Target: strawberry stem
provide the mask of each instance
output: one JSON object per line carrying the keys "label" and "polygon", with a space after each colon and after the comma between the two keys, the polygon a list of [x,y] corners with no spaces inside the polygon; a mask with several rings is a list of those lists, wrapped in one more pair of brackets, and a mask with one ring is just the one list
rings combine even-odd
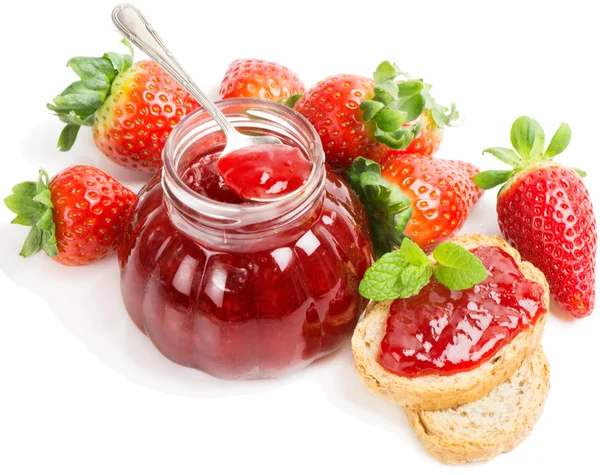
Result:
{"label": "strawberry stem", "polygon": [[381,176],[381,167],[375,162],[359,156],[353,163],[347,174],[348,181],[350,185],[358,195],[366,210],[370,222],[373,245],[376,257],[379,258],[393,249],[394,245],[400,245],[405,236],[404,231],[413,212],[410,201],[402,192],[398,186],[389,182]]}
{"label": "strawberry stem", "polygon": [[[474,182],[481,188],[487,190],[505,183],[515,176],[519,175],[523,170],[542,162],[551,160],[566,149],[570,142],[571,136],[571,129],[568,124],[562,123],[552,138],[545,152],[545,133],[538,121],[526,116],[521,116],[514,121],[511,128],[510,139],[515,150],[501,147],[495,147],[484,149],[483,154],[488,153],[510,166],[512,170],[491,170],[481,172],[473,177]],[[586,173],[581,170],[573,168],[580,176],[584,177]]]}
{"label": "strawberry stem", "polygon": [[37,182],[28,181],[16,185],[12,188],[13,194],[5,198],[4,202],[8,209],[17,215],[10,223],[32,227],[20,252],[21,257],[29,257],[36,254],[43,249],[52,258],[58,255],[54,221],[52,215],[53,205],[49,188],[49,176],[45,170],[40,169]]}
{"label": "strawberry stem", "polygon": [[52,103],[47,104],[47,108],[56,113],[59,119],[66,124],[61,133],[57,145],[60,151],[67,151],[71,149],[77,137],[78,132],[81,126],[92,126],[96,112],[104,103],[110,92],[111,86],[117,75],[129,69],[133,63],[133,51],[129,42],[125,39],[123,43],[127,46],[131,53],[122,55],[117,53],[108,52],[101,57],[75,57],[70,59],[67,64],[81,79],[74,82],[53,99]]}
{"label": "strawberry stem", "polygon": [[[374,88],[374,95],[372,99],[363,101],[360,106],[363,113],[364,122],[372,122],[375,126],[375,136],[377,140],[392,149],[401,150],[407,148],[420,131],[420,122],[413,124],[407,124],[416,120],[427,109],[431,110],[434,122],[440,127],[448,126],[459,117],[454,104],[449,109],[436,103],[430,93],[431,86],[420,79],[411,79],[394,64],[384,60],[377,68],[373,75],[376,84]],[[394,82],[400,76],[404,76],[403,80],[398,83]]]}

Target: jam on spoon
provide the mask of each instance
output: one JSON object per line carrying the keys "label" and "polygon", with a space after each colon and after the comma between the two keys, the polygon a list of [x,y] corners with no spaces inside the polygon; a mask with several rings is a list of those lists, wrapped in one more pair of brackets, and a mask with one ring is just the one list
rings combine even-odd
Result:
{"label": "jam on spoon", "polygon": [[295,191],[307,181],[313,166],[298,148],[282,144],[267,144],[241,148],[220,157],[216,163],[216,167],[226,186],[244,200],[266,200],[275,199]]}

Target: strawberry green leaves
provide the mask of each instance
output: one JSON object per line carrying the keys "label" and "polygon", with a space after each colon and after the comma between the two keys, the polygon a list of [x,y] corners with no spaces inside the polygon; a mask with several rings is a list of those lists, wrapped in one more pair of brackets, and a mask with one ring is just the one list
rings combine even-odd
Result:
{"label": "strawberry green leaves", "polygon": [[[535,120],[525,115],[515,120],[511,128],[510,137],[514,150],[500,147],[487,148],[482,152],[491,154],[504,163],[512,167],[512,170],[493,170],[481,172],[473,177],[473,181],[481,188],[487,190],[505,183],[525,169],[545,161],[550,161],[557,155],[563,152],[570,143],[571,135],[571,130],[568,124],[562,123],[552,138],[548,146],[544,151],[545,143],[545,134],[540,124]],[[585,173],[578,169],[573,169],[583,177]]]}
{"label": "strawberry green leaves", "polygon": [[432,86],[428,84],[424,84],[424,89],[420,92],[425,101],[424,108],[430,110],[432,117],[437,126],[441,128],[454,126],[461,124],[456,124],[459,118],[459,113],[456,108],[455,104],[451,104],[450,109],[437,103],[430,92]]}
{"label": "strawberry green leaves", "polygon": [[483,150],[483,154],[488,153],[494,156],[502,162],[514,167],[519,166],[521,162],[521,158],[514,150],[506,148],[498,147],[494,147]]}
{"label": "strawberry green leaves", "polygon": [[402,242],[400,248],[384,255],[366,271],[365,275],[359,286],[359,292],[363,297],[378,301],[402,298],[408,298],[418,294],[431,280],[432,274],[438,282],[452,290],[466,290],[480,283],[487,278],[488,274],[480,259],[459,245],[452,243],[442,243],[434,250],[433,257],[435,261],[430,260],[424,252],[413,242],[406,238]]}
{"label": "strawberry green leaves", "polygon": [[101,57],[75,57],[70,59],[67,64],[81,79],[74,82],[53,99],[52,103],[47,104],[47,108],[56,113],[61,121],[67,124],[61,133],[58,142],[58,148],[62,151],[70,150],[76,139],[80,127],[93,125],[95,114],[105,101],[110,92],[111,86],[116,76],[130,68],[133,62],[133,52],[131,46],[127,40],[122,41],[129,48],[131,55],[127,54],[107,53]]}
{"label": "strawberry green leaves", "polygon": [[288,98],[288,99],[284,101],[282,99],[281,103],[282,102],[287,106],[291,108],[295,108],[294,107],[298,101],[302,98],[303,94],[297,94]]}
{"label": "strawberry green leaves", "polygon": [[17,215],[11,223],[32,227],[19,254],[24,257],[30,257],[43,249],[51,257],[55,257],[58,253],[55,232],[55,226],[52,216],[53,205],[48,187],[49,183],[49,176],[44,170],[40,170],[38,182],[25,182],[12,187],[13,194],[7,197],[4,202],[8,209]]}
{"label": "strawberry green leaves", "polygon": [[381,169],[378,164],[359,156],[353,163],[347,174],[348,182],[357,194],[366,209],[370,222],[373,245],[376,257],[380,257],[391,250],[394,244],[400,245],[404,236],[403,232],[412,214],[412,209],[410,201],[401,191],[398,186],[390,183],[381,176]]}
{"label": "strawberry green leaves", "polygon": [[537,158],[543,151],[545,139],[544,131],[539,123],[530,117],[522,116],[515,120],[511,128],[510,138],[513,146],[517,153],[521,156],[523,160],[528,161]]}
{"label": "strawberry green leaves", "polygon": [[[458,113],[453,103],[450,109],[437,104],[430,93],[431,85],[427,84],[421,79],[411,79],[394,64],[384,60],[377,68],[373,75],[376,84],[374,88],[374,97],[361,103],[361,108],[364,120],[374,122],[376,139],[390,148],[400,150],[407,148],[415,137],[419,135],[421,126],[420,122],[414,123],[425,110],[430,110],[433,120],[438,127],[451,126],[458,118]],[[400,76],[404,77],[399,82],[395,80]]]}
{"label": "strawberry green leaves", "polygon": [[550,159],[559,154],[563,152],[568,146],[570,142],[571,138],[571,129],[569,125],[563,122],[551,140],[550,144],[544,154],[544,158]]}
{"label": "strawberry green leaves", "polygon": [[420,93],[425,87],[422,80],[407,80],[398,84],[394,82],[397,77],[406,75],[397,66],[385,60],[377,68],[373,75],[376,84],[373,91],[374,95],[373,99],[363,101],[360,106],[363,113],[363,119],[375,123],[375,136],[378,141],[393,149],[403,149],[409,146],[413,139],[419,134],[420,124],[404,125],[417,119],[424,109],[425,99]]}
{"label": "strawberry green leaves", "polygon": [[488,190],[500,185],[508,181],[512,176],[514,174],[514,170],[488,170],[477,174],[472,178],[475,184],[480,188],[484,190]]}
{"label": "strawberry green leaves", "polygon": [[394,80],[398,76],[404,74],[395,63],[392,63],[388,61],[384,61],[380,63],[373,74],[373,78],[375,82],[379,84],[387,81]]}

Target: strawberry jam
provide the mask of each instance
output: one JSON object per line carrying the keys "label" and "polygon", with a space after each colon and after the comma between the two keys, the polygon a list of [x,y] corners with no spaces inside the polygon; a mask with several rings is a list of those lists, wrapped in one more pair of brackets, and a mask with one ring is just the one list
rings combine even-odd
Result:
{"label": "strawberry jam", "polygon": [[217,168],[217,162],[221,154],[217,152],[206,155],[200,155],[187,166],[182,174],[182,179],[189,188],[201,195],[223,203],[239,204],[245,201],[230,188],[225,183]]}
{"label": "strawberry jam", "polygon": [[270,144],[242,148],[219,158],[217,168],[225,184],[239,196],[247,200],[255,199],[276,198],[294,191],[307,182],[313,166],[300,151],[298,148],[282,144]]}
{"label": "strawberry jam", "polygon": [[120,249],[122,295],[128,312],[134,322],[166,357],[179,364],[195,368],[222,378],[257,378],[277,376],[302,367],[334,350],[349,338],[367,302],[358,294],[358,283],[373,260],[366,216],[357,198],[343,181],[325,169],[323,152],[316,132],[292,110],[278,104],[249,100],[223,101],[222,107],[231,108],[233,122],[240,116],[246,103],[254,107],[269,108],[269,114],[285,117],[274,125],[252,115],[239,127],[255,125],[252,131],[267,125],[274,131],[283,126],[282,139],[289,145],[301,147],[303,158],[314,170],[297,192],[285,194],[275,203],[246,202],[220,178],[217,168],[223,140],[214,140],[210,119],[202,111],[187,117],[173,132],[166,144],[162,179],[158,174],[143,190]]}
{"label": "strawberry jam", "polygon": [[525,278],[513,258],[501,248],[481,246],[472,251],[481,260],[488,271],[488,278],[471,289],[463,291],[452,291],[433,280],[416,296],[406,299],[398,299],[392,303],[379,358],[380,364],[389,371],[404,377],[414,377],[428,375],[449,375],[472,369],[493,357],[501,347],[509,343],[523,330],[534,324],[545,311],[544,294],[542,285]]}

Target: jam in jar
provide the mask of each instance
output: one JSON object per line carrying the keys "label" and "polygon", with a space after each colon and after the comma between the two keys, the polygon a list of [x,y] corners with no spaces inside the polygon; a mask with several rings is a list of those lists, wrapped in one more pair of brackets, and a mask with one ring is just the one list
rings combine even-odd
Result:
{"label": "jam in jar", "polygon": [[163,153],[164,169],[142,191],[129,228],[120,245],[121,285],[125,306],[133,321],[166,357],[179,364],[195,368],[222,378],[251,378],[274,377],[302,367],[333,351],[349,338],[367,302],[358,294],[358,283],[373,260],[366,216],[357,198],[345,183],[326,169],[322,147],[318,135],[306,120],[290,108],[271,102],[249,99],[220,101],[219,106],[240,131],[250,134],[268,134],[277,136],[286,144],[300,149],[312,166],[307,180],[274,202],[245,201],[225,185],[217,169],[217,159],[224,146],[223,134],[211,118],[201,109],[188,116],[171,132]]}
{"label": "jam in jar", "polygon": [[433,279],[418,295],[405,299],[395,300],[391,306],[379,357],[380,364],[389,371],[404,377],[412,377],[428,375],[449,375],[472,369],[490,359],[500,348],[513,340],[520,332],[534,324],[546,310],[543,287],[539,283],[526,279],[512,256],[500,248],[493,246],[481,246],[472,251],[482,262],[488,272],[488,278],[471,289],[454,292]]}

